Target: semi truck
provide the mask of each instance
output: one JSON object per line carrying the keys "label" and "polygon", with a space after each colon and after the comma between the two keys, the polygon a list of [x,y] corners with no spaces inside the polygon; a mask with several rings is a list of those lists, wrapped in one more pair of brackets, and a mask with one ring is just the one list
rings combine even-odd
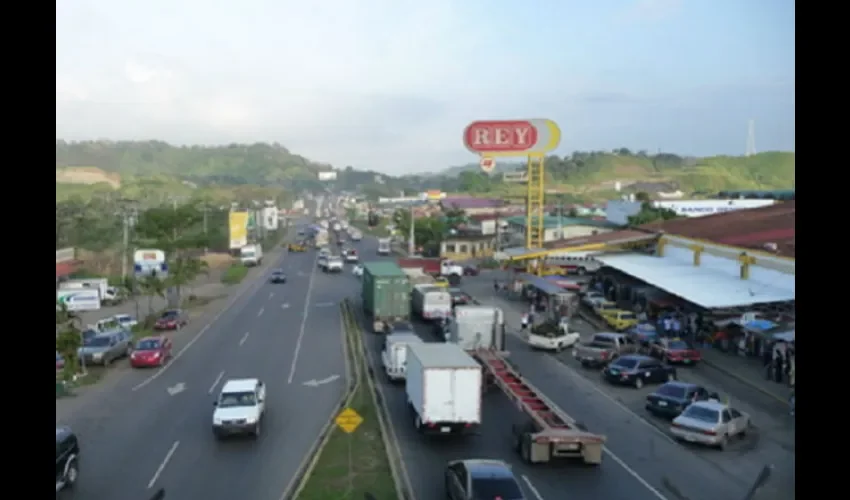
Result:
{"label": "semi truck", "polygon": [[446,288],[441,287],[431,284],[415,284],[411,293],[411,313],[415,316],[425,320],[432,321],[449,317],[452,312],[452,299],[451,295]]}
{"label": "semi truck", "polygon": [[504,314],[500,308],[480,305],[455,306],[454,315],[449,324],[446,342],[457,345],[466,350],[485,349],[500,351],[505,351],[506,340]]}
{"label": "semi truck", "polygon": [[458,265],[451,261],[438,258],[434,258],[412,257],[413,258],[404,258],[398,259],[398,263],[401,268],[410,269],[421,269],[423,273],[435,276],[441,276],[447,278],[452,287],[459,284],[464,273],[463,266]]}
{"label": "semi truck", "polygon": [[395,262],[368,262],[363,265],[363,274],[361,296],[364,313],[371,319],[373,332],[378,333],[388,332],[393,323],[408,320],[410,315],[410,295],[411,287],[407,276]]}
{"label": "semi truck", "polygon": [[407,362],[405,388],[408,403],[414,416],[414,426],[420,433],[441,435],[462,434],[474,431],[481,422],[483,378],[482,369],[478,362],[457,345],[443,344],[414,343],[407,345]]}

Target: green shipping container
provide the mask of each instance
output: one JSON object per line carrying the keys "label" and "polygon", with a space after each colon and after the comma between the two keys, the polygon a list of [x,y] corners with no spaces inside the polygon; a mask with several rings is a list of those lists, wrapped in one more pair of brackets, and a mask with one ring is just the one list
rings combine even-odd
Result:
{"label": "green shipping container", "polygon": [[410,314],[410,294],[411,288],[408,277],[395,262],[387,261],[369,262],[363,264],[362,291],[361,295],[364,312],[372,319],[374,332],[379,333],[386,331],[386,324],[408,319]]}

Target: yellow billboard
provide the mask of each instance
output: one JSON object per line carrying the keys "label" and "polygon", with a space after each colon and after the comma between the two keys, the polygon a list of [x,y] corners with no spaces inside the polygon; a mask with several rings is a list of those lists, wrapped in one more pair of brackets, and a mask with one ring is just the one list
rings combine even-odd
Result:
{"label": "yellow billboard", "polygon": [[229,229],[230,249],[232,250],[241,248],[248,243],[247,238],[248,232],[249,212],[236,212],[234,211],[229,213]]}

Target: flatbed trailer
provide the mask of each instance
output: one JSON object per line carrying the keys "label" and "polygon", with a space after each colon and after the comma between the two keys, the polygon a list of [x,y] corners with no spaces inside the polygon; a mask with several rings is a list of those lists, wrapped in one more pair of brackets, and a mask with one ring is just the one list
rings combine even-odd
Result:
{"label": "flatbed trailer", "polygon": [[490,350],[477,350],[470,353],[481,363],[487,374],[486,380],[498,386],[526,415],[529,419],[525,425],[514,425],[512,429],[514,447],[524,461],[531,463],[543,463],[560,458],[580,458],[586,464],[597,465],[601,463],[606,437],[589,432],[568,415],[538,390],[508,363],[501,352]]}

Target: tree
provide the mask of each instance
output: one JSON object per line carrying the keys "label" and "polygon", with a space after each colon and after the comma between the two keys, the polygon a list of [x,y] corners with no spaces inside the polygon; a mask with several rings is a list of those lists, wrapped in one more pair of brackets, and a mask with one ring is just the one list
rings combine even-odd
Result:
{"label": "tree", "polygon": [[[432,246],[440,243],[448,228],[447,224],[442,218],[430,217],[419,217],[415,219],[414,230],[414,235],[416,246]],[[393,219],[397,228],[401,235],[405,238],[409,235],[410,227],[410,212],[407,210],[399,210],[394,213]]]}
{"label": "tree", "polygon": [[650,201],[644,201],[641,206],[641,210],[635,215],[628,217],[628,222],[630,226],[638,226],[661,220],[672,220],[680,217],[676,212],[670,209],[661,207],[655,207]]}
{"label": "tree", "polygon": [[[165,280],[167,286],[174,287],[178,303],[182,295],[182,288],[190,284],[199,276],[207,272],[208,268],[207,263],[197,258],[188,256],[178,255],[170,262],[168,278]],[[179,307],[179,304],[171,304],[175,307]]]}
{"label": "tree", "polygon": [[56,351],[61,355],[65,362],[62,375],[63,380],[67,381],[71,381],[76,374],[80,365],[78,351],[82,344],[81,325],[81,319],[75,312],[69,311],[64,303],[57,303],[56,320],[57,331],[56,336]]}
{"label": "tree", "polygon": [[151,316],[154,312],[153,301],[155,297],[165,298],[165,294],[167,287],[165,282],[157,276],[145,276],[139,280],[139,288],[144,294],[148,296],[148,316]]}

